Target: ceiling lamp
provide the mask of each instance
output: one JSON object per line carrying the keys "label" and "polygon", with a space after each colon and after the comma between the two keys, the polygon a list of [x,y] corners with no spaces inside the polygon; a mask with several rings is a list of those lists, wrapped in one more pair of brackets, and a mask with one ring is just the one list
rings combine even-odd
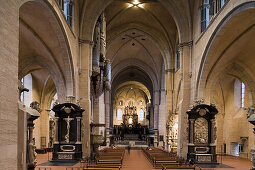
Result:
{"label": "ceiling lamp", "polygon": [[129,7],[136,7],[137,8],[138,7],[143,8],[143,4],[137,0],[135,0],[129,4]]}

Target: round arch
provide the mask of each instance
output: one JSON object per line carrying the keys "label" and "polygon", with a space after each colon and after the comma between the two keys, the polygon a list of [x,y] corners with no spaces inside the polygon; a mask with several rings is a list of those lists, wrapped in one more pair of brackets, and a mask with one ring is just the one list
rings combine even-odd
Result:
{"label": "round arch", "polygon": [[[50,57],[56,62],[55,65],[57,65],[60,72],[62,72],[64,83],[65,89],[65,94],[64,98],[67,96],[74,96],[74,73],[72,53],[70,47],[66,31],[58,13],[53,6],[52,2],[40,0],[30,0],[28,1],[23,1],[20,5],[19,14],[20,12],[20,21],[21,25],[30,31],[34,36],[50,54]],[[35,15],[29,15],[32,11]],[[36,18],[40,15],[40,19]],[[59,47],[59,48],[56,48],[56,44]],[[48,37],[52,34],[53,36]],[[59,51],[54,50],[59,49]]]}
{"label": "round arch", "polygon": [[[245,20],[242,19],[242,16],[247,14],[251,15],[250,12],[255,13],[255,2],[248,2],[240,5],[236,7],[231,11],[228,14],[221,22],[214,31],[208,42],[205,50],[203,53],[198,72],[197,80],[196,81],[196,97],[198,98],[202,98],[207,95],[206,94],[206,88],[207,84],[210,79],[210,77],[221,59],[222,59],[224,55],[231,46],[238,40],[253,28],[254,28],[255,24],[250,20],[249,19]],[[233,38],[234,39],[229,38],[225,41],[229,43],[227,45],[224,41],[224,45],[221,46],[221,50],[217,50],[217,54],[216,56],[215,51],[217,48],[221,43],[224,36],[219,36],[221,35],[228,30],[227,27],[230,28],[232,27],[231,24],[235,23],[239,22],[238,23],[242,22],[244,24],[239,24],[241,28],[237,30],[240,32],[235,32],[235,34],[231,33]]]}

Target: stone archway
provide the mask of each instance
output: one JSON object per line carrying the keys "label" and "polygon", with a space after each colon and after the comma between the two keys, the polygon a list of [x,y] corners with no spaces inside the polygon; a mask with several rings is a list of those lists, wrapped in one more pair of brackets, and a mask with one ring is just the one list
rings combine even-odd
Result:
{"label": "stone archway", "polygon": [[[238,43],[241,39],[249,34],[254,28],[254,24],[253,19],[249,19],[251,18],[246,16],[248,16],[255,12],[254,8],[255,4],[254,2],[247,2],[249,3],[244,3],[236,7],[231,11],[228,14],[221,22],[214,31],[208,42],[205,50],[203,53],[200,65],[196,82],[196,98],[202,98],[205,96],[207,96],[205,88],[206,87],[211,75],[215,70],[216,67],[221,63],[227,59],[224,57],[234,45]],[[233,25],[240,25],[236,29],[235,33],[230,33],[232,32],[227,29],[233,27]],[[238,24],[241,20],[243,24]],[[225,36],[219,36],[223,34]],[[224,44],[220,43],[224,41]],[[231,36],[226,35],[231,34]]]}

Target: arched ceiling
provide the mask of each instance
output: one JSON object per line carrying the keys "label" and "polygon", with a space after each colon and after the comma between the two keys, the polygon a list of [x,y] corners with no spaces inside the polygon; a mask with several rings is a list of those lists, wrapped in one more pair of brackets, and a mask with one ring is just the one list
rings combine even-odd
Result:
{"label": "arched ceiling", "polygon": [[66,95],[73,95],[73,69],[72,60],[68,43],[66,40],[66,36],[60,23],[57,17],[49,6],[42,1],[30,1],[23,4],[20,8],[19,47],[19,78],[21,78],[27,74],[37,69],[42,68],[48,70],[57,87],[61,100],[65,99]]}
{"label": "arched ceiling", "polygon": [[126,96],[130,91],[131,90],[138,92],[141,94],[143,94],[143,96],[148,102],[151,98],[151,96],[149,91],[142,83],[134,81],[130,81],[123,83],[118,86],[115,92],[115,99],[120,97],[121,96]]}
{"label": "arched ceiling", "polygon": [[112,68],[116,67],[117,65],[126,60],[130,59],[142,61],[145,64],[151,67],[152,70],[157,77],[159,77],[161,72],[162,67],[163,58],[159,50],[152,41],[152,40],[147,37],[146,35],[141,32],[140,32],[135,29],[134,29],[126,31],[117,38],[109,45],[107,49],[107,53],[106,58],[110,59]]}
{"label": "arched ceiling", "polygon": [[[121,64],[131,60],[138,61],[148,68],[144,69],[135,63],[128,62],[129,69],[122,70],[118,70],[118,72],[112,74],[119,77],[118,80],[113,82],[113,88],[124,81],[124,78],[130,81],[139,81],[145,84],[151,92],[152,91],[158,89],[161,82],[158,82],[161,78],[163,70],[171,67],[171,56],[173,56],[178,37],[178,31],[174,20],[166,8],[159,2],[155,0],[139,1],[142,6],[138,7],[130,7],[133,1],[127,0],[115,0],[107,6],[104,12],[106,18],[107,30],[107,49],[106,58],[110,59],[113,70]],[[128,76],[131,74],[137,75],[133,77]],[[146,74],[142,73],[146,71]],[[158,84],[156,89],[156,84]]]}
{"label": "arched ceiling", "polygon": [[114,94],[120,85],[123,83],[129,82],[129,85],[131,82],[131,84],[135,82],[139,82],[139,83],[144,85],[147,88],[151,95],[152,97],[153,91],[153,83],[151,79],[146,72],[143,71],[136,67],[127,67],[120,71],[120,73],[113,79],[112,84],[112,93]]}

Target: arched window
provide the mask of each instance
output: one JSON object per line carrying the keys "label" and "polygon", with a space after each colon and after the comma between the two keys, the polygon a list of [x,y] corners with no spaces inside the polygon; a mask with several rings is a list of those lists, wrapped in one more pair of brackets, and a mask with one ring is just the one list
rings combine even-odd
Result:
{"label": "arched window", "polygon": [[242,81],[241,86],[241,107],[244,107],[244,103],[245,91],[245,85]]}
{"label": "arched window", "polygon": [[218,13],[220,10],[229,0],[202,0],[201,7],[200,6],[201,16],[201,32],[203,32],[208,26],[211,20],[212,20],[216,13]]}
{"label": "arched window", "polygon": [[139,120],[142,121],[144,120],[144,113],[143,109],[140,109],[139,114]]}
{"label": "arched window", "polygon": [[32,76],[33,75],[29,74],[27,75],[21,79],[21,81],[25,88],[26,88],[30,91],[26,92],[23,92],[21,95],[21,102],[28,107],[30,107],[30,103],[32,102]]}
{"label": "arched window", "polygon": [[120,121],[122,120],[122,111],[123,110],[119,109],[117,111],[117,120]]}
{"label": "arched window", "polygon": [[66,17],[67,23],[72,27],[73,22],[72,24],[73,12],[73,0],[64,0],[64,10],[63,8],[64,12],[64,13]]}
{"label": "arched window", "polygon": [[201,12],[201,32],[202,32],[208,27],[209,23],[209,11],[210,7],[209,0],[202,0],[202,3],[200,8]]}
{"label": "arched window", "polygon": [[176,54],[176,69],[177,71],[180,67],[180,49],[177,49]]}

